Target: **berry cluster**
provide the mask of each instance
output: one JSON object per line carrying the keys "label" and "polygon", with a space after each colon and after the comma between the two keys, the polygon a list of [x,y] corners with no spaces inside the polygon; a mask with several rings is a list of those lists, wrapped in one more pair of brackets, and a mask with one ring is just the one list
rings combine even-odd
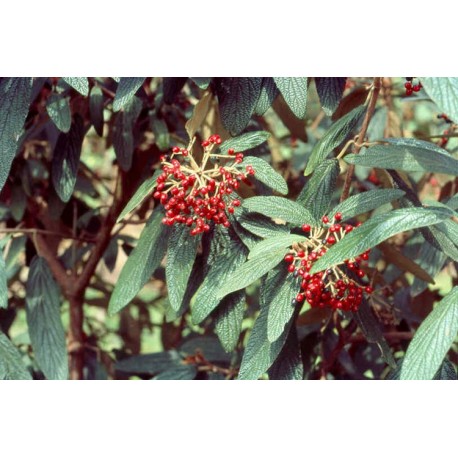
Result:
{"label": "berry cluster", "polygon": [[354,276],[363,279],[365,273],[360,266],[369,259],[369,250],[352,260],[347,260],[342,264],[312,275],[309,273],[315,261],[321,257],[329,248],[337,243],[348,233],[361,224],[359,223],[354,226],[350,224],[341,224],[342,214],[337,212],[331,221],[328,216],[323,216],[322,220],[323,226],[316,228],[306,224],[302,226],[302,230],[310,236],[306,241],[294,244],[284,259],[289,265],[287,270],[296,277],[302,277],[300,290],[295,299],[295,303],[301,303],[306,299],[312,307],[322,307],[329,306],[335,310],[357,311],[362,301],[363,293],[371,294],[373,291],[371,287],[362,285],[348,276],[347,271],[353,272]]}
{"label": "berry cluster", "polygon": [[[162,203],[166,211],[166,215],[162,221],[165,225],[184,224],[190,228],[191,236],[210,231],[210,223],[221,224],[225,227],[230,227],[227,213],[234,213],[234,207],[238,207],[241,203],[239,199],[230,197],[232,193],[239,188],[240,181],[249,183],[248,176],[255,175],[255,170],[248,164],[243,172],[235,166],[243,161],[243,154],[237,153],[232,149],[228,150],[227,154],[217,154],[213,152],[215,146],[220,145],[222,141],[219,135],[211,135],[208,139],[202,142],[203,152],[201,160],[196,160],[192,151],[192,144],[187,148],[173,147],[171,156],[161,156],[161,165],[163,172],[157,179],[157,185],[153,197]],[[226,161],[224,165],[220,165],[220,161]]]}
{"label": "berry cluster", "polygon": [[413,83],[414,78],[412,77],[405,77],[406,81],[404,85],[406,91],[405,92],[406,96],[410,96],[414,92],[418,92],[422,89],[422,84],[418,81],[417,85]]}
{"label": "berry cluster", "polygon": [[[446,114],[442,113],[437,115],[437,118],[445,121],[445,123],[450,124],[452,125],[450,129],[448,129],[444,130],[443,134],[446,135],[453,133],[456,127],[453,123],[453,122]],[[444,147],[446,146],[449,140],[449,137],[442,137],[439,142],[439,146]]]}

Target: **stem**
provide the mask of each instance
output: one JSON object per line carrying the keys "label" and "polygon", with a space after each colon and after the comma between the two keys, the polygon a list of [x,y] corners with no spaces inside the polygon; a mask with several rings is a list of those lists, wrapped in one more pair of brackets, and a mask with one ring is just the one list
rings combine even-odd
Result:
{"label": "stem", "polygon": [[83,310],[84,296],[84,292],[76,295],[69,296],[70,310],[69,342],[68,344],[69,354],[69,372],[71,380],[83,380],[84,356],[84,338],[83,327],[84,317]]}
{"label": "stem", "polygon": [[[363,121],[361,129],[358,135],[358,140],[354,143],[353,148],[353,154],[358,154],[363,146],[364,140],[366,136],[368,127],[374,113],[377,100],[380,92],[381,86],[381,78],[375,76],[372,90],[369,97],[370,97],[367,110]],[[340,200],[341,202],[347,199],[349,195],[351,183],[355,167],[353,163],[348,168]]]}

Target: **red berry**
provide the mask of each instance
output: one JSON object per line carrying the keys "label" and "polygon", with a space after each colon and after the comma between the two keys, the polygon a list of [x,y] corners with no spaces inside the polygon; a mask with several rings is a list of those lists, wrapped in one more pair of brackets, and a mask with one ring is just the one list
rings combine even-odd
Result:
{"label": "red berry", "polygon": [[328,215],[327,217],[326,215],[322,217],[322,222],[325,224],[329,223],[329,220]]}
{"label": "red berry", "polygon": [[305,232],[310,232],[311,228],[312,227],[308,224],[304,224],[303,226],[302,224],[302,231]]}
{"label": "red berry", "polygon": [[415,92],[419,92],[421,88],[421,86],[419,85],[414,85],[413,87],[413,91]]}
{"label": "red berry", "polygon": [[343,216],[342,213],[338,212],[334,215],[334,217],[335,221],[339,222],[341,221]]}

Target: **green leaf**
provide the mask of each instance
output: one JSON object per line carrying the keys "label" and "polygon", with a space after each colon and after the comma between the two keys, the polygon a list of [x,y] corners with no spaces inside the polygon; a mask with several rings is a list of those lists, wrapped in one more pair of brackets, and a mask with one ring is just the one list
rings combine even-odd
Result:
{"label": "green leaf", "polygon": [[311,213],[311,212],[297,203],[285,198],[273,196],[257,196],[244,200],[243,205],[244,208],[251,212],[256,212],[272,218],[282,219],[287,222],[300,226],[304,224],[309,224],[315,227],[318,223]]}
{"label": "green leaf", "polygon": [[262,256],[269,253],[273,251],[283,250],[284,251],[294,243],[302,242],[308,239],[304,235],[291,234],[279,234],[268,238],[258,243],[251,249],[249,254],[248,259],[253,259]]}
{"label": "green leaf", "polygon": [[8,296],[7,275],[7,271],[5,262],[2,253],[1,249],[0,251],[0,308],[6,309],[8,306]]}
{"label": "green leaf", "polygon": [[18,142],[23,130],[24,123],[27,116],[31,99],[32,82],[34,78],[16,78],[4,77],[0,83],[0,191],[1,191],[8,177],[10,169],[18,148]]}
{"label": "green leaf", "polygon": [[131,167],[134,148],[135,146],[133,132],[134,125],[142,109],[142,102],[135,95],[127,104],[124,109],[117,114],[113,128],[113,144],[118,162],[123,171],[128,171]]}
{"label": "green leaf", "polygon": [[351,259],[396,234],[421,227],[437,224],[446,219],[451,217],[451,213],[441,208],[433,208],[404,208],[373,216],[361,226],[356,228],[328,250],[320,259],[316,261],[310,272],[312,274],[316,273],[338,264],[348,259]]}
{"label": "green leaf", "polygon": [[108,311],[111,316],[116,313],[126,306],[137,294],[148,281],[154,272],[159,266],[165,254],[169,233],[169,227],[162,224],[163,212],[155,210],[150,217],[143,230],[136,246],[131,253],[124,266],[116,283],[110,299]]}
{"label": "green leaf", "polygon": [[271,77],[264,77],[262,83],[260,95],[255,109],[255,113],[262,116],[272,105],[279,93],[278,89],[273,78]]}
{"label": "green leaf", "polygon": [[237,344],[241,331],[245,307],[245,296],[244,292],[237,292],[225,297],[216,310],[214,314],[215,331],[225,351],[230,352],[234,350]]}
{"label": "green leaf", "polygon": [[306,113],[307,96],[308,86],[308,78],[304,77],[273,77],[274,80],[277,87],[291,110],[296,117],[300,119],[305,119]]}
{"label": "green leaf", "polygon": [[51,94],[47,100],[46,109],[49,116],[60,131],[66,133],[70,130],[71,124],[71,115],[70,106],[67,98],[59,94]]}
{"label": "green leaf", "polygon": [[161,151],[167,151],[170,147],[170,136],[169,131],[165,122],[161,119],[159,119],[155,116],[151,116],[150,121],[151,128],[155,138],[155,142],[158,147]]}
{"label": "green leaf", "polygon": [[232,355],[224,350],[217,337],[202,335],[195,335],[185,339],[185,340],[179,347],[179,351],[188,355],[194,355],[198,352],[203,354],[204,358],[211,362],[231,363]]}
{"label": "green leaf", "polygon": [[243,213],[238,219],[239,223],[246,229],[252,233],[260,237],[265,238],[282,234],[289,234],[289,227],[286,225],[277,224],[273,222],[270,218],[260,214],[256,213]]}
{"label": "green leaf", "polygon": [[264,131],[255,131],[253,132],[249,132],[233,138],[231,138],[223,142],[220,146],[220,150],[225,154],[226,154],[228,150],[232,148],[236,152],[242,152],[256,147],[267,141],[271,133]]}
{"label": "green leaf", "polygon": [[156,170],[152,177],[145,180],[139,187],[133,196],[129,201],[119,216],[116,222],[119,223],[128,214],[132,211],[143,202],[146,197],[150,194],[156,185],[157,177],[162,174],[162,170]]}
{"label": "green leaf", "polygon": [[91,90],[90,94],[89,103],[89,109],[91,122],[99,136],[103,137],[104,118],[103,116],[104,106],[104,102],[103,93],[99,86],[94,86]]}
{"label": "green leaf", "polygon": [[458,123],[458,77],[421,77],[421,82],[425,91],[428,95],[436,104],[440,110],[456,123]]}
{"label": "green leaf", "polygon": [[388,203],[400,198],[405,194],[404,191],[397,189],[375,189],[352,196],[339,204],[328,213],[332,216],[339,212],[342,213],[343,220],[346,220],[358,215],[368,212]]}
{"label": "green leaf", "polygon": [[323,110],[327,116],[331,116],[334,112],[338,106],[342,97],[345,87],[346,81],[346,77],[316,77],[315,80],[316,87]]}
{"label": "green leaf", "polygon": [[236,164],[236,167],[243,170],[249,165],[253,167],[255,171],[254,177],[259,181],[280,194],[285,195],[288,193],[288,187],[286,182],[282,176],[277,172],[265,161],[263,159],[252,156],[246,156],[240,164]]}
{"label": "green leaf", "polygon": [[120,360],[115,363],[115,370],[121,372],[129,374],[137,374],[154,375],[158,373],[178,367],[182,365],[182,360],[178,352],[174,350],[148,354],[142,354],[133,356]]}
{"label": "green leaf", "polygon": [[458,176],[458,160],[449,155],[446,151],[431,143],[420,140],[404,138],[397,139],[383,139],[384,144],[377,145],[367,148],[358,155],[350,154],[345,157],[345,161],[352,164],[368,167],[375,167],[379,168],[401,170],[409,172],[424,172],[441,173],[451,175]]}
{"label": "green leaf", "polygon": [[304,375],[304,369],[302,361],[300,344],[298,340],[296,328],[293,325],[283,348],[272,366],[268,371],[269,379],[272,380],[302,380]]}
{"label": "green leaf", "polygon": [[144,77],[122,77],[119,82],[113,102],[113,111],[115,112],[119,111],[125,107],[133,98],[138,90],[143,84],[146,78]]}
{"label": "green leaf", "polygon": [[31,380],[32,378],[29,372],[24,365],[22,361],[21,355],[18,350],[0,329],[0,380]]}
{"label": "green leaf", "polygon": [[85,133],[84,129],[83,120],[80,115],[76,114],[69,132],[60,134],[54,150],[52,161],[52,179],[54,187],[60,199],[64,202],[68,202],[72,195],[77,178],[78,170],[80,159],[81,150]]}
{"label": "green leaf", "polygon": [[210,77],[191,77],[191,79],[199,88],[203,90],[207,89],[210,83],[212,78]]}
{"label": "green leaf", "polygon": [[222,298],[226,295],[244,288],[263,276],[282,261],[285,253],[285,249],[280,249],[269,253],[262,257],[258,257],[247,261],[230,274],[220,291],[218,293],[218,297]]}
{"label": "green leaf", "polygon": [[304,175],[310,175],[315,169],[333,150],[341,145],[350,135],[354,129],[355,129],[366,110],[366,106],[360,105],[341,118],[332,125],[321,139],[316,144],[313,149],[305,170]]}
{"label": "green leaf", "polygon": [[457,380],[457,373],[452,363],[446,358],[442,363],[435,375],[433,379],[436,380]]}
{"label": "green leaf", "polygon": [[173,367],[161,372],[152,379],[154,380],[193,380],[197,374],[197,369],[195,365],[186,364],[182,364],[179,366]]}
{"label": "green leaf", "polygon": [[256,77],[230,77],[226,78],[214,78],[216,92],[218,97],[221,119],[224,126],[232,135],[237,135],[241,133],[248,124],[253,113],[260,95],[261,90],[262,78]]}
{"label": "green leaf", "polygon": [[12,278],[15,274],[20,269],[21,265],[20,256],[25,251],[26,239],[25,235],[24,236],[16,237],[13,238],[9,247],[7,256],[5,260],[6,275],[8,280]]}
{"label": "green leaf", "polygon": [[35,256],[30,265],[26,288],[26,308],[27,322],[32,346],[37,363],[47,379],[64,380],[68,378],[68,360],[65,333],[60,316],[60,291],[44,258]]}
{"label": "green leaf", "polygon": [[177,225],[172,228],[170,239],[168,243],[166,271],[166,277],[168,293],[168,297],[172,308],[176,311],[179,309],[183,299],[194,262],[197,254],[197,251],[200,240],[200,236],[191,236],[189,227],[185,225]]}
{"label": "green leaf", "polygon": [[193,322],[197,324],[201,323],[220,303],[222,297],[219,293],[229,278],[235,271],[246,260],[247,252],[246,248],[242,245],[238,239],[228,234],[221,234],[212,240],[212,253],[209,258],[207,263],[209,267],[202,284],[197,291],[191,311]]}
{"label": "green leaf", "polygon": [[63,77],[62,79],[73,88],[78,92],[86,97],[89,93],[89,83],[87,77]]}
{"label": "green leaf", "polygon": [[444,297],[434,308],[420,326],[417,331],[408,348],[402,364],[401,377],[402,380],[431,380],[441,364],[450,347],[455,339],[458,332],[458,287],[454,287],[451,292]]}
{"label": "green leaf", "polygon": [[302,205],[309,210],[315,218],[318,219],[327,214],[336,185],[340,170],[338,159],[324,160],[315,170],[311,178],[304,187],[296,200],[297,203]]}
{"label": "green leaf", "polygon": [[275,274],[268,276],[266,281],[272,291],[268,297],[268,304],[267,335],[269,342],[275,342],[281,335],[284,331],[286,325],[290,322],[295,310],[295,302],[293,302],[300,289],[300,280],[294,277],[288,272],[286,263],[285,262]]}

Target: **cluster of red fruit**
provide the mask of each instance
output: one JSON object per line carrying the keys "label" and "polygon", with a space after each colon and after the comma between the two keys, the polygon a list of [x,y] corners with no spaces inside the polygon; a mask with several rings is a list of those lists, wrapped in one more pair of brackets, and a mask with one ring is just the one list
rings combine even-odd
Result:
{"label": "cluster of red fruit", "polygon": [[[453,124],[453,121],[445,114],[444,113],[437,115],[438,120],[439,119],[443,119],[447,124]],[[444,147],[448,144],[449,137],[442,137],[439,142],[439,146]],[[451,134],[456,126],[452,126],[452,128],[450,129],[446,129],[442,134],[447,135]]]}
{"label": "cluster of red fruit", "polygon": [[405,77],[406,81],[404,85],[406,91],[405,92],[406,96],[410,96],[414,92],[418,92],[422,89],[422,85],[419,81],[417,84],[413,84],[413,77]]}
{"label": "cluster of red fruit", "polygon": [[[173,147],[171,156],[161,156],[161,165],[163,172],[158,178],[156,188],[153,197],[163,203],[166,214],[162,221],[165,225],[184,224],[190,228],[191,236],[210,231],[210,223],[221,224],[225,227],[230,227],[227,213],[234,213],[234,207],[238,207],[241,203],[239,199],[230,197],[233,192],[238,189],[240,181],[249,182],[247,176],[256,174],[253,166],[247,165],[243,173],[234,166],[243,162],[243,154],[237,153],[232,149],[228,150],[227,154],[217,154],[213,152],[215,146],[220,145],[222,141],[219,135],[212,135],[206,140],[202,142],[203,152],[202,160],[197,161],[192,152],[192,144],[187,148]],[[219,164],[222,160],[227,161],[224,166]]]}
{"label": "cluster of red fruit", "polygon": [[[309,273],[314,263],[318,259],[333,245],[337,243],[348,233],[361,224],[360,222],[354,226],[350,224],[341,224],[342,214],[336,213],[331,221],[327,215],[322,218],[323,227],[313,228],[307,224],[302,226],[302,230],[309,235],[306,241],[294,244],[284,259],[289,265],[287,270],[296,277],[302,277],[301,288],[294,301],[296,303],[301,303],[306,299],[312,307],[321,307],[329,306],[334,310],[357,311],[362,301],[363,293],[371,294],[374,290],[369,286],[361,285],[347,274],[342,268],[342,264],[312,275]],[[354,259],[345,261],[343,265],[357,277],[361,279],[366,275],[360,266],[368,260],[370,249]]]}

